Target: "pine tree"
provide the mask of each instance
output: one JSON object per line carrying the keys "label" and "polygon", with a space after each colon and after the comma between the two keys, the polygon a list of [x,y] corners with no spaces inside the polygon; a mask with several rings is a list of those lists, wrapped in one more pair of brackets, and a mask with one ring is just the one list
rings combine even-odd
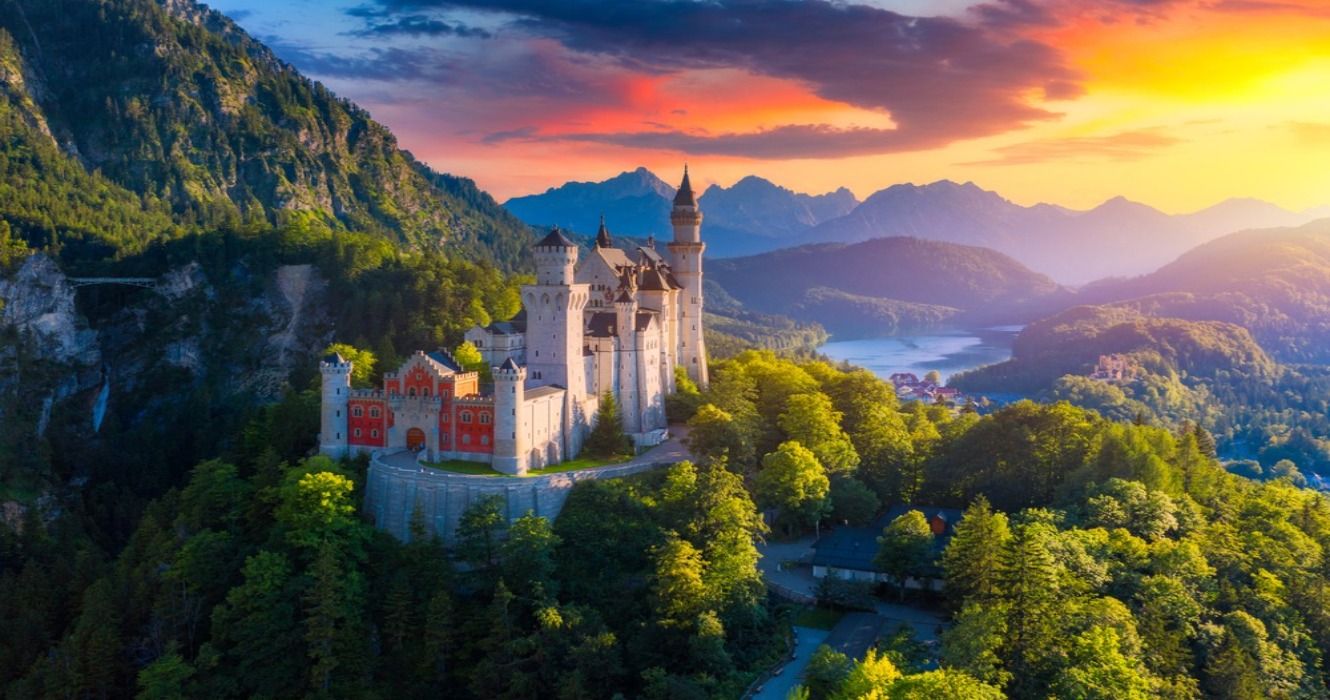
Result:
{"label": "pine tree", "polygon": [[1001,596],[1008,605],[1006,665],[1013,675],[1013,695],[1024,697],[1043,685],[1041,677],[1043,659],[1055,646],[1051,644],[1056,619],[1059,614],[1057,607],[1060,575],[1058,563],[1048,545],[1048,538],[1055,536],[1051,526],[1038,522],[1023,524],[1016,528],[1001,558],[1001,570],[997,579]]}
{"label": "pine tree", "polygon": [[584,450],[593,457],[606,458],[624,455],[631,455],[633,451],[632,440],[624,433],[622,419],[618,405],[613,393],[607,391],[601,397],[596,423],[584,444]]}
{"label": "pine tree", "polygon": [[966,510],[962,518],[955,526],[953,536],[943,554],[942,561],[948,593],[957,604],[977,597],[982,600],[990,599],[997,591],[997,581],[1000,574],[1002,553],[1011,536],[1006,515],[992,510],[986,498],[980,494]]}

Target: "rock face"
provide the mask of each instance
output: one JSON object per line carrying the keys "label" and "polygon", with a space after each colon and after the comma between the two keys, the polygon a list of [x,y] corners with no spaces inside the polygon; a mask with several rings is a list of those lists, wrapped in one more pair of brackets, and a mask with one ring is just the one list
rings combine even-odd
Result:
{"label": "rock face", "polygon": [[76,311],[73,287],[54,261],[45,255],[38,254],[28,257],[11,279],[0,280],[0,297],[5,303],[0,315],[0,327],[12,327],[32,337],[37,344],[36,349],[42,356],[56,361],[86,366],[96,366],[101,360],[96,332],[88,328]]}

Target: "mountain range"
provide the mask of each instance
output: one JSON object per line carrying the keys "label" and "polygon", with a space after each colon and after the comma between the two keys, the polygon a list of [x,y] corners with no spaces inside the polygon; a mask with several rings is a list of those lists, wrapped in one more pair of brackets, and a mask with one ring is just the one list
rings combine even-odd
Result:
{"label": "mountain range", "polygon": [[[821,223],[849,213],[860,203],[845,187],[823,195],[808,195],[786,189],[759,177],[747,176],[728,188],[712,184],[698,200],[704,212],[709,256],[724,257],[759,253],[782,247]],[[570,182],[540,194],[512,198],[503,205],[521,220],[537,226],[555,225],[585,234],[594,233],[603,214],[613,232],[637,238],[669,236],[669,213],[675,188],[645,168],[641,167],[600,182]]]}
{"label": "mountain range", "polygon": [[[712,185],[701,198],[709,254],[719,258],[747,255],[810,243],[850,243],[891,236],[906,236],[993,248],[1065,284],[1083,284],[1103,278],[1139,275],[1155,270],[1194,246],[1235,231],[1253,228],[1299,225],[1330,213],[1327,208],[1295,213],[1257,199],[1231,199],[1190,214],[1172,215],[1118,196],[1092,209],[1082,211],[1046,204],[1023,206],[973,184],[942,181],[924,185],[904,184],[890,186],[859,202],[845,189],[818,196],[797,193],[751,175],[728,188]],[[560,224],[579,231],[593,231],[602,210],[612,227],[630,235],[662,234],[673,188],[643,168],[600,183],[571,183],[536,195],[514,198],[504,206],[530,224]]]}

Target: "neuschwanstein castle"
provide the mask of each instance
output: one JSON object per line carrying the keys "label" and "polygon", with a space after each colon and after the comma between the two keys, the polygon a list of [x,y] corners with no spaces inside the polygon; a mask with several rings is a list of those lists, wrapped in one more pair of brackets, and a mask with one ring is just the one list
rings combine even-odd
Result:
{"label": "neuschwanstein castle", "polygon": [[404,450],[422,452],[426,460],[457,459],[491,464],[496,471],[517,475],[575,457],[596,418],[601,393],[613,392],[621,409],[625,430],[641,448],[666,439],[665,396],[675,391],[674,368],[680,365],[700,387],[708,384],[707,358],[703,336],[702,219],[686,168],[670,216],[674,236],[662,255],[652,239],[630,251],[615,247],[602,218],[594,249],[579,264],[579,249],[556,228],[535,245],[536,284],[522,286],[523,311],[515,320],[472,329],[465,334],[492,367],[493,393],[483,393],[477,373],[464,371],[447,352],[417,352],[395,372],[385,374],[382,389],[351,389],[351,363],[335,354],[321,361],[322,385],[321,453],[338,457],[351,453]]}

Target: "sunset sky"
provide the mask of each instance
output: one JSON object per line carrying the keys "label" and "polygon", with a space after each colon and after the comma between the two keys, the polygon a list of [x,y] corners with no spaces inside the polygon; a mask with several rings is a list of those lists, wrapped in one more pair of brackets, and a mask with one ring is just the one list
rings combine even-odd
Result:
{"label": "sunset sky", "polygon": [[780,0],[217,0],[213,4],[299,69],[360,104],[397,133],[403,146],[439,170],[470,176],[501,200],[572,180],[599,180],[643,164],[671,181],[687,160],[699,182],[727,184],[752,173],[796,190],[816,193],[846,186],[862,197],[894,183],[968,179],[1026,205],[1042,201],[1085,209],[1120,194],[1174,213],[1198,209],[1229,197],[1253,195],[1295,210],[1330,204],[1330,0],[876,0],[853,4]]}

